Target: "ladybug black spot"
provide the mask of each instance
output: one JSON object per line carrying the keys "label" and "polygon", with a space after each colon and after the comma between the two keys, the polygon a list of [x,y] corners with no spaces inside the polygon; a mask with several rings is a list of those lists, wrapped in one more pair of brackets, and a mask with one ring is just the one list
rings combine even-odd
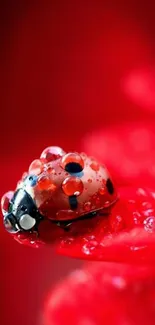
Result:
{"label": "ladybug black spot", "polygon": [[66,164],[65,169],[68,173],[78,173],[82,171],[83,169],[83,168],[79,163],[73,162],[68,162],[70,163]]}
{"label": "ladybug black spot", "polygon": [[114,187],[112,181],[109,179],[107,179],[106,184],[107,189],[110,195],[111,193],[111,196],[114,192]]}
{"label": "ladybug black spot", "polygon": [[72,210],[75,210],[76,209],[78,205],[77,198],[74,194],[73,196],[70,196],[69,199],[70,206]]}

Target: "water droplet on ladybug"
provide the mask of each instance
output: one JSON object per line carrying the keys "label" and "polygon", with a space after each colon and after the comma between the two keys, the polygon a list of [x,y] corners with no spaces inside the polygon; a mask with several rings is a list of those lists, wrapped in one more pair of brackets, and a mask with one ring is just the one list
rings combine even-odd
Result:
{"label": "water droplet on ladybug", "polygon": [[29,173],[31,174],[38,175],[42,173],[43,169],[43,162],[41,160],[37,159],[35,160],[30,164],[29,169]]}
{"label": "water droplet on ladybug", "polygon": [[52,147],[47,147],[42,153],[40,157],[44,159],[48,162],[53,161],[62,157],[65,153],[62,148],[55,146],[50,146]]}
{"label": "water droplet on ladybug", "polygon": [[90,164],[91,169],[93,169],[95,171],[99,171],[99,167],[100,169],[98,162],[94,161]]}
{"label": "water droplet on ladybug", "polygon": [[91,208],[92,203],[89,201],[90,202],[86,202],[84,205],[84,211],[88,212],[92,209]]}
{"label": "water droplet on ladybug", "polygon": [[102,195],[104,195],[106,191],[105,188],[106,187],[102,187],[99,189],[99,193]]}
{"label": "water droplet on ladybug", "polygon": [[82,158],[79,154],[75,153],[70,153],[66,154],[66,155],[62,157],[61,165],[63,169],[67,171],[69,173],[78,173],[82,171],[84,167],[84,162]]}
{"label": "water droplet on ladybug", "polygon": [[80,178],[76,177],[68,177],[63,181],[62,185],[62,189],[64,193],[68,196],[72,196],[74,195],[78,196],[83,192],[83,188],[84,190],[83,184]]}
{"label": "water droplet on ladybug", "polygon": [[39,190],[43,190],[41,191],[46,190],[44,191],[49,190],[55,190],[56,187],[51,181],[48,177],[43,175],[43,176],[38,179],[38,183],[37,188],[38,186]]}
{"label": "water droplet on ladybug", "polygon": [[92,183],[92,179],[88,179],[88,183]]}

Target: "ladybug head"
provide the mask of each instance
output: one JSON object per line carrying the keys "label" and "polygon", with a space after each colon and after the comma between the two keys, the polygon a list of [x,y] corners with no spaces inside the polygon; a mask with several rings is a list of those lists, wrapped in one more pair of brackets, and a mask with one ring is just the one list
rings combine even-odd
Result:
{"label": "ladybug head", "polygon": [[21,231],[29,231],[34,230],[39,222],[42,218],[42,217],[37,210],[32,198],[31,197],[25,190],[21,188],[22,189],[18,189],[14,192],[9,192],[5,194],[2,198],[1,203],[2,210],[4,218],[4,225],[7,231],[11,233],[15,233]]}

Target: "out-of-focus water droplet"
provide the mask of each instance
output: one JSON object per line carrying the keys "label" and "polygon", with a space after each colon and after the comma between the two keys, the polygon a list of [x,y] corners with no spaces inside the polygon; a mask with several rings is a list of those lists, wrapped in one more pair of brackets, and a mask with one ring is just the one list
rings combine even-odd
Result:
{"label": "out-of-focus water droplet", "polygon": [[155,218],[153,215],[152,217],[148,217],[145,221],[144,219],[144,229],[148,232],[152,233],[155,232]]}

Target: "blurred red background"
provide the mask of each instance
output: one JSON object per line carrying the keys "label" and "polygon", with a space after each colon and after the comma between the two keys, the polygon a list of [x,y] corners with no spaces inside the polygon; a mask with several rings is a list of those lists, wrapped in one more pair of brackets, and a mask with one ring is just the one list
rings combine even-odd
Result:
{"label": "blurred red background", "polygon": [[[31,161],[36,158],[46,146],[53,145],[61,146],[66,150],[86,150],[91,154],[106,162],[118,184],[139,183],[154,184],[155,176],[154,166],[155,160],[154,137],[155,113],[155,62],[154,58],[155,50],[154,39],[155,35],[154,14],[155,5],[148,1],[141,2],[135,1],[49,1],[5,1],[1,6],[1,48],[0,55],[1,77],[1,117],[0,121],[1,143],[1,179],[0,194],[15,187],[16,183]],[[67,274],[70,270],[80,266],[82,262],[55,256],[51,249],[34,250],[20,245],[12,240],[5,232],[1,221],[0,234],[1,274],[1,309],[0,320],[3,325],[14,324],[32,325],[39,324],[42,303],[50,287]],[[140,135],[135,135],[136,129],[140,130]]]}

